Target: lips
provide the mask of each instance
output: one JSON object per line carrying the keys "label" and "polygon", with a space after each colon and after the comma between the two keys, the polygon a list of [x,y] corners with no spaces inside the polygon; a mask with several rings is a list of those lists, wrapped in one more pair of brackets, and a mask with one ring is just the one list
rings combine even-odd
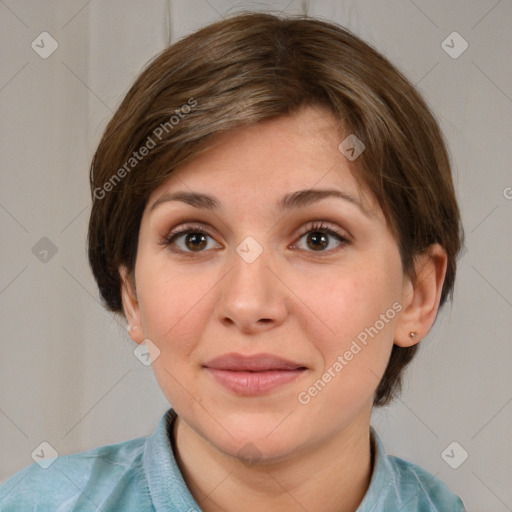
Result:
{"label": "lips", "polygon": [[236,394],[248,396],[255,396],[268,393],[294,380],[303,374],[307,369],[303,364],[268,354],[260,354],[249,356],[245,356],[233,353],[224,355],[213,359],[204,364],[204,368],[208,371],[217,382],[230,391]]}
{"label": "lips", "polygon": [[267,354],[259,354],[251,356],[245,356],[237,354],[228,354],[211,360],[204,365],[209,368],[220,370],[241,371],[254,371],[252,372],[279,370],[294,370],[305,367],[303,365],[274,356]]}

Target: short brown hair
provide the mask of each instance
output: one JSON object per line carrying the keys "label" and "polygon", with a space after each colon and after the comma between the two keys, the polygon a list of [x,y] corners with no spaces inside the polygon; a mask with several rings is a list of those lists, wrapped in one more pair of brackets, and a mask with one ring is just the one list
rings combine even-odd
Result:
{"label": "short brown hair", "polygon": [[[355,163],[356,178],[372,192],[386,217],[399,246],[404,273],[414,278],[413,257],[426,251],[430,244],[439,243],[448,255],[447,270],[441,297],[441,306],[453,292],[457,256],[463,242],[463,233],[451,175],[449,159],[441,131],[428,106],[408,80],[382,55],[349,31],[335,24],[306,16],[287,17],[260,13],[243,13],[214,23],[188,36],[167,48],[151,61],[132,86],[108,125],[92,161],[90,179],[93,202],[88,235],[89,261],[105,305],[111,311],[123,314],[119,266],[125,265],[129,273],[134,269],[141,218],[150,193],[175,171],[207,149],[216,135],[267,119],[291,113],[304,106],[326,105],[339,120],[345,134],[355,134],[366,147]],[[374,405],[386,405],[400,390],[402,371],[416,353],[417,345],[407,348],[394,345],[388,366],[376,392]]]}

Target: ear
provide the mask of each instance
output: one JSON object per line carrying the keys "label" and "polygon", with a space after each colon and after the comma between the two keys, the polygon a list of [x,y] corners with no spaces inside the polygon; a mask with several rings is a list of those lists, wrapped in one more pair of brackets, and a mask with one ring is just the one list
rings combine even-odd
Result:
{"label": "ear", "polygon": [[[415,270],[416,276],[413,281],[409,277],[405,277],[402,295],[402,304],[403,308],[396,325],[394,343],[402,347],[408,347],[416,344],[427,335],[435,320],[439,306],[441,294],[447,267],[447,258],[446,251],[438,244],[433,244],[427,248],[425,252],[415,258]],[[416,333],[416,337],[411,337],[411,333]]]}
{"label": "ear", "polygon": [[120,266],[119,271],[121,278],[121,293],[124,311],[128,324],[128,333],[133,341],[138,344],[142,343],[145,339],[140,317],[140,310],[136,294],[135,282],[133,274],[128,274],[127,270],[125,266]]}

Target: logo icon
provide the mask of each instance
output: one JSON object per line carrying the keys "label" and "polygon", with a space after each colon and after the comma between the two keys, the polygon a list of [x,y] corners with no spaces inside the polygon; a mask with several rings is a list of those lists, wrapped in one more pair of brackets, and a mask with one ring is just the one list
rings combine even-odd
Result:
{"label": "logo icon", "polygon": [[43,263],[47,263],[57,253],[58,249],[48,237],[42,237],[32,248],[32,253]]}
{"label": "logo icon", "polygon": [[254,444],[249,442],[244,445],[237,453],[238,456],[246,466],[251,467],[255,465],[261,458],[262,454],[258,448]]}
{"label": "logo icon", "polygon": [[36,448],[31,454],[32,459],[43,469],[49,468],[55,461],[58,457],[58,452],[46,441],[39,444]]}
{"label": "logo icon", "polygon": [[441,44],[442,49],[452,58],[455,59],[459,58],[467,49],[469,45],[467,41],[457,32],[454,31],[450,34],[447,37]]}
{"label": "logo icon", "polygon": [[354,134],[350,134],[339,144],[338,148],[343,155],[350,161],[353,161],[357,159],[365,149],[364,143]]}
{"label": "logo icon", "polygon": [[150,339],[146,339],[136,347],[133,352],[136,358],[145,366],[150,366],[160,355],[160,350]]}
{"label": "logo icon", "polygon": [[32,48],[41,58],[46,59],[51,56],[58,47],[58,43],[49,33],[45,31],[41,33],[32,41],[31,46]]}
{"label": "logo icon", "polygon": [[248,236],[237,246],[236,251],[247,263],[251,263],[255,261],[263,251],[262,247],[252,236]]}
{"label": "logo icon", "polygon": [[458,443],[458,442],[454,441],[445,448],[441,454],[441,458],[453,469],[457,469],[459,467],[465,462],[469,455],[467,451]]}

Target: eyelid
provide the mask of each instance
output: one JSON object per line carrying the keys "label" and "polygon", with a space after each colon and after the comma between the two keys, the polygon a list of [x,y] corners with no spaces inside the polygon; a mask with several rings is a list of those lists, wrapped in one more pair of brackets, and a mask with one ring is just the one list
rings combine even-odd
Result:
{"label": "eyelid", "polygon": [[331,232],[343,239],[349,241],[353,240],[351,234],[346,230],[341,228],[335,224],[329,221],[321,220],[320,219],[307,222],[301,229],[299,232],[299,237],[301,237],[309,232],[316,230],[322,231],[322,230]]}
{"label": "eyelid", "polygon": [[[292,249],[298,248],[305,257],[326,258],[335,255],[346,247],[352,245],[352,240],[351,236],[346,234],[345,230],[341,230],[338,226],[334,227],[327,222],[322,220],[308,222],[302,229],[295,242],[291,246]],[[314,232],[324,233],[329,237],[334,238],[337,242],[336,246],[327,250],[316,251],[312,250],[301,250],[297,247],[303,237],[309,233],[316,233]]]}
{"label": "eyelid", "polygon": [[163,239],[162,244],[165,245],[170,243],[171,239],[180,235],[190,232],[202,232],[215,240],[215,236],[211,233],[214,231],[212,227],[205,223],[198,221],[192,221],[188,222],[186,221],[171,229],[167,234],[162,237]]}

